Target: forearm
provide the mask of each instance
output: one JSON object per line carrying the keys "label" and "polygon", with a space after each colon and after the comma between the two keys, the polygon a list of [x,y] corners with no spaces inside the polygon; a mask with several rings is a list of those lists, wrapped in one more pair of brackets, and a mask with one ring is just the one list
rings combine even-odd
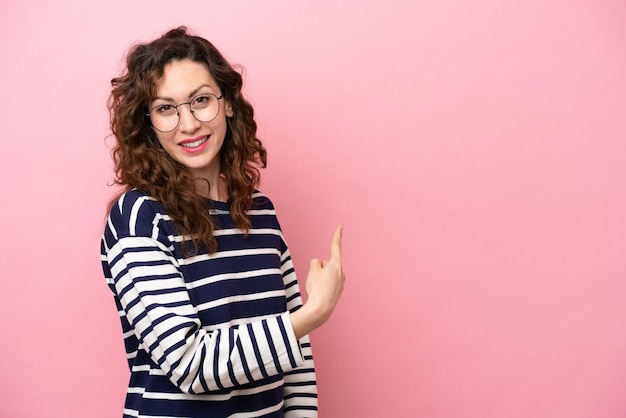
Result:
{"label": "forearm", "polygon": [[[205,329],[197,316],[197,312],[189,297],[183,278],[179,275],[175,266],[166,263],[167,258],[161,251],[125,251],[124,243],[130,241],[136,245],[132,248],[149,248],[150,239],[122,239],[109,251],[107,260],[113,274],[110,282],[126,318],[138,343],[148,352],[152,359],[181,391],[189,393],[203,393],[241,385],[286,372],[304,364],[298,339],[294,334],[288,312],[278,316],[268,316],[237,325],[219,327],[209,330]],[[144,260],[139,266],[136,260]]]}
{"label": "forearm", "polygon": [[312,302],[307,302],[298,310],[290,314],[290,318],[296,338],[300,339],[323,324],[327,319],[321,309]]}

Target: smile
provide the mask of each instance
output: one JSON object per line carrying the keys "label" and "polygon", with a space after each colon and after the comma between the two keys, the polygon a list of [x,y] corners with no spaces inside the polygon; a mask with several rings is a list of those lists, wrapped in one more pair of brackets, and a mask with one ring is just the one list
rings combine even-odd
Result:
{"label": "smile", "polygon": [[204,143],[208,140],[208,136],[203,136],[203,137],[189,141],[178,144],[186,148],[194,148],[198,147]]}

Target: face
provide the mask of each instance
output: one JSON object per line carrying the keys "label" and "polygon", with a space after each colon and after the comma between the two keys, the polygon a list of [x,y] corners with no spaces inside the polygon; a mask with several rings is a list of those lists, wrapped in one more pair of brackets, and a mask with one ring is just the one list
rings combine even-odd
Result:
{"label": "face", "polygon": [[[169,155],[179,162],[188,167],[194,177],[204,178],[213,183],[220,174],[220,150],[223,144],[227,128],[226,118],[232,116],[232,106],[223,98],[219,100],[219,112],[215,118],[208,122],[202,122],[195,118],[187,104],[178,107],[178,112],[180,117],[178,126],[170,132],[161,132],[155,129],[158,140]],[[150,104],[151,109],[165,105],[175,106],[182,103],[195,101],[202,104],[204,94],[212,94],[218,97],[223,95],[214,79],[204,64],[186,59],[169,63],[164,67],[163,76],[155,82],[156,97]]]}

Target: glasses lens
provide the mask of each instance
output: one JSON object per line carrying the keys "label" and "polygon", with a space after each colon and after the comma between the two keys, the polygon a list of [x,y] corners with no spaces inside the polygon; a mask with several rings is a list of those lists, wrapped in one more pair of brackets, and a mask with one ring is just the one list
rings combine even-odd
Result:
{"label": "glasses lens", "polygon": [[176,107],[172,105],[166,104],[153,108],[150,112],[150,118],[153,126],[158,130],[162,132],[168,132],[173,130],[177,127],[179,119],[178,111]]}
{"label": "glasses lens", "polygon": [[204,122],[208,122],[212,120],[216,117],[219,112],[220,106],[219,100],[216,95],[210,94],[202,94],[194,98],[191,103],[191,107],[193,114],[197,120]]}

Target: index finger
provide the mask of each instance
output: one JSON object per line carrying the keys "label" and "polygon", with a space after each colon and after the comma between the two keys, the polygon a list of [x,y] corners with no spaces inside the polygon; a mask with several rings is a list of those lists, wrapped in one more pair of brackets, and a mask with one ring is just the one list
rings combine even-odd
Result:
{"label": "index finger", "polygon": [[340,224],[336,229],[331,243],[330,259],[336,259],[341,262],[342,252],[342,243],[341,243],[344,224]]}

